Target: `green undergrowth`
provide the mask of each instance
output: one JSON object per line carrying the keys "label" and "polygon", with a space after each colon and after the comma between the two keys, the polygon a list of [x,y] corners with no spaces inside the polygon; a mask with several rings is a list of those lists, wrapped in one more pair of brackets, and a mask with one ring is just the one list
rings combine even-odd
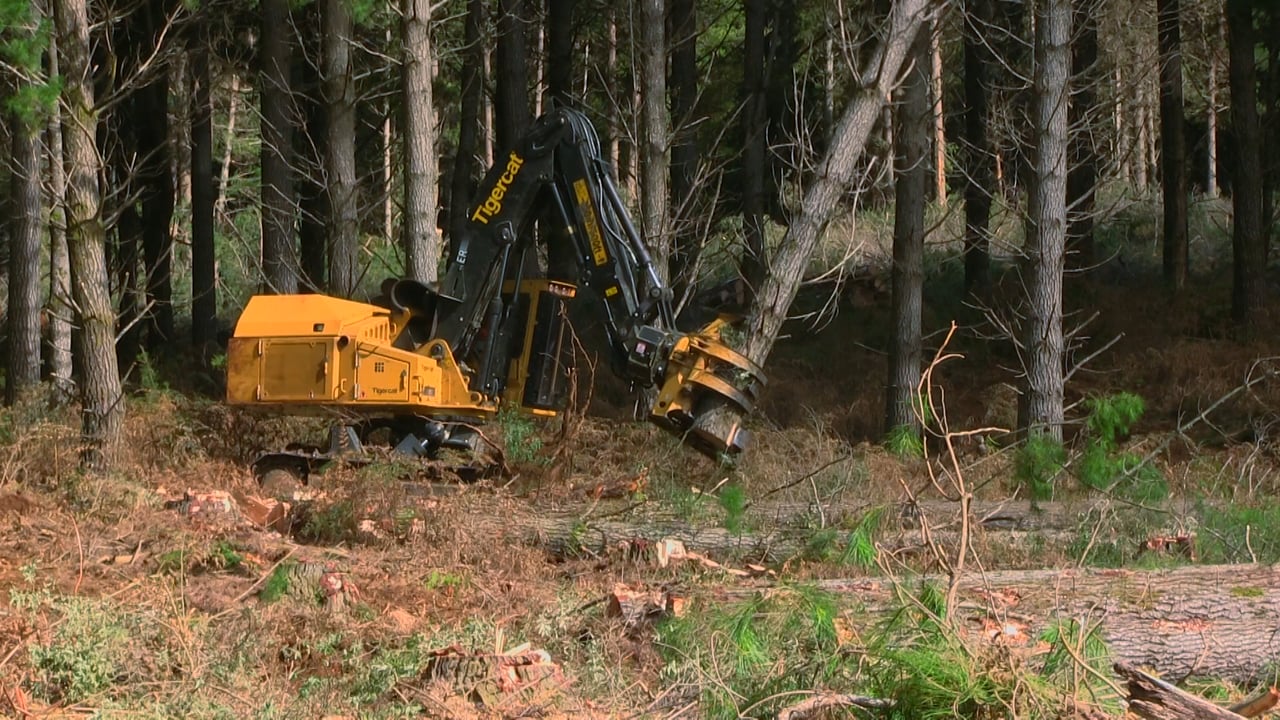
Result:
{"label": "green undergrowth", "polygon": [[900,719],[984,718],[1057,719],[1065,703],[1079,702],[1118,709],[1108,691],[1078,666],[1081,661],[1099,673],[1107,673],[1108,649],[1094,629],[1068,621],[1054,625],[1033,640],[1049,650],[1032,662],[1000,647],[975,642],[970,634],[956,631],[948,617],[944,589],[936,584],[902,585],[894,608],[863,609],[854,598],[836,596],[810,586],[792,585],[662,623],[656,640],[665,660],[661,678],[668,683],[688,683],[699,689],[699,713],[705,718],[771,717],[804,693],[827,691],[856,694],[890,701],[893,707],[876,716]]}

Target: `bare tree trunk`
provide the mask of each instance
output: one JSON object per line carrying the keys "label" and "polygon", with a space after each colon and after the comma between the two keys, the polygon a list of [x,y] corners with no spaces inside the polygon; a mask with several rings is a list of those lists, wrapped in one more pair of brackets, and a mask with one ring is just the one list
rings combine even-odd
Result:
{"label": "bare tree trunk", "polygon": [[915,39],[908,63],[910,68],[902,86],[896,135],[899,139],[897,147],[892,279],[892,308],[894,331],[890,352],[886,394],[886,433],[904,427],[918,435],[921,423],[916,411],[916,397],[921,374],[923,260],[925,195],[929,170],[927,161],[930,121],[933,115],[930,106],[930,76],[931,34],[921,30]]}
{"label": "bare tree trunk", "polygon": [[292,70],[292,108],[302,126],[294,135],[293,168],[298,208],[298,254],[300,269],[300,292],[321,292],[326,286],[328,256],[332,232],[329,185],[331,181],[326,172],[328,112],[322,94],[320,37],[322,25],[318,3],[301,7],[295,14],[299,35],[304,40],[294,58]]}
{"label": "bare tree trunk", "polygon": [[1209,197],[1216,198],[1219,193],[1217,173],[1218,147],[1217,143],[1218,123],[1218,104],[1219,100],[1218,77],[1219,70],[1216,52],[1208,52],[1207,85],[1206,139],[1207,155],[1206,193]]}
{"label": "bare tree trunk", "polygon": [[[169,87],[167,73],[158,73],[156,79],[139,90],[135,99],[138,115],[139,153],[143,159],[139,179],[143,187],[142,208],[142,241],[145,281],[146,346],[150,349],[162,349],[173,336],[172,279],[173,240],[171,235],[175,198],[175,185],[170,163],[168,109]],[[160,27],[151,27],[148,32],[159,42]]]}
{"label": "bare tree trunk", "polygon": [[1101,82],[1097,67],[1098,45],[1097,15],[1100,9],[1099,0],[1079,0],[1074,12],[1076,27],[1072,44],[1071,96],[1069,100],[1069,149],[1070,161],[1067,180],[1068,225],[1067,232],[1067,265],[1074,270],[1083,272],[1095,266],[1094,221],[1098,169],[1097,128],[1097,84]]}
{"label": "bare tree trunk", "polygon": [[669,272],[674,287],[683,288],[694,280],[689,275],[698,257],[699,206],[694,195],[694,184],[698,166],[698,126],[696,117],[698,94],[697,40],[699,35],[695,0],[672,0],[671,7],[670,28],[673,36],[669,39],[672,47],[670,61],[672,128],[671,164],[672,248]]}
{"label": "bare tree trunk", "polygon": [[1035,124],[1037,138],[1031,191],[1024,276],[1028,301],[1022,339],[1026,378],[1020,399],[1019,428],[1027,434],[1042,435],[1061,441],[1064,417],[1063,380],[1062,284],[1066,233],[1066,155],[1068,140],[1068,87],[1070,62],[1071,0],[1043,0],[1036,17]]}
{"label": "bare tree trunk", "polygon": [[240,92],[240,76],[233,71],[231,75],[230,86],[228,94],[228,122],[225,135],[223,152],[217,193],[215,203],[215,216],[226,222],[225,207],[229,189],[230,169],[232,161],[232,151],[234,142],[237,108]]}
{"label": "bare tree trunk", "polygon": [[939,207],[945,208],[947,204],[946,142],[944,103],[943,62],[941,46],[942,22],[940,17],[935,19],[930,34],[930,47],[931,91],[933,108],[935,195]]}
{"label": "bare tree trunk", "polygon": [[964,191],[965,213],[965,289],[967,295],[981,299],[989,298],[991,288],[990,267],[990,214],[995,187],[996,156],[991,146],[989,131],[991,121],[988,83],[993,76],[994,60],[988,38],[994,19],[993,0],[967,0],[965,10],[964,73],[965,105],[964,114],[966,171]]}
{"label": "bare tree trunk", "polygon": [[5,390],[5,403],[10,406],[39,385],[41,348],[40,317],[41,241],[44,229],[41,188],[39,128],[36,121],[40,113],[31,108],[11,109],[9,113],[11,146],[11,227],[9,235],[9,268],[7,333],[8,357]]}
{"label": "bare tree trunk", "polygon": [[[465,41],[460,119],[457,150],[451,179],[450,230],[451,239],[455,242],[466,226],[478,166],[476,154],[481,132],[481,115],[484,98],[484,58],[487,53],[481,36],[484,19],[484,0],[468,0],[465,24]],[[450,255],[456,249],[451,244]]]}
{"label": "bare tree trunk", "polygon": [[287,294],[298,292],[299,269],[295,246],[295,229],[297,210],[290,159],[293,155],[293,130],[290,110],[292,93],[290,79],[292,48],[290,14],[287,0],[261,0],[262,21],[260,50],[262,66],[261,94],[262,114],[261,182],[262,186],[262,256],[264,291]]}
{"label": "bare tree trunk", "polygon": [[[547,47],[547,59],[545,75],[546,108],[555,103],[563,105],[572,102],[573,88],[573,28],[576,2],[572,0],[547,0],[544,37]],[[546,247],[548,277],[576,281],[577,275],[577,261],[574,243],[559,223],[547,223],[542,229]]]}
{"label": "bare tree trunk", "polygon": [[1131,172],[1136,190],[1142,192],[1147,189],[1148,181],[1148,171],[1147,148],[1149,143],[1148,138],[1148,124],[1144,87],[1141,79],[1135,84],[1134,107],[1134,119],[1133,126],[1135,134],[1134,143],[1131,150],[1127,153],[1133,168]]}
{"label": "bare tree trunk", "polygon": [[670,170],[670,123],[667,103],[666,80],[666,64],[667,48],[665,28],[665,0],[641,0],[639,4],[640,15],[639,68],[641,83],[640,158],[640,218],[641,230],[652,253],[655,268],[664,280],[668,280],[671,239],[668,203],[668,182]]}
{"label": "bare tree trunk", "polygon": [[352,21],[349,0],[323,0],[321,8],[323,58],[322,77],[327,118],[324,154],[329,216],[328,241],[328,291],[342,297],[351,297],[356,290],[359,240],[358,195],[355,154],[356,96],[350,51],[352,40]]}
{"label": "bare tree trunk", "polygon": [[101,161],[94,142],[98,122],[91,74],[88,14],[86,0],[54,0],[54,6],[63,76],[62,99],[67,116],[62,124],[68,172],[66,203],[69,254],[72,276],[72,290],[80,325],[82,436],[85,446],[82,460],[89,469],[104,470],[112,458],[124,420],[125,408],[115,351],[115,317],[111,303],[104,250],[105,240],[101,214],[101,199],[98,183]]}
{"label": "bare tree trunk", "polygon": [[528,82],[525,0],[500,0],[498,10],[495,85],[495,123],[496,145],[499,151],[514,146],[531,122]]}
{"label": "bare tree trunk", "polygon": [[404,121],[402,129],[405,157],[403,243],[406,259],[406,276],[424,282],[433,282],[437,279],[443,246],[437,228],[437,194],[436,117],[432,92],[432,63],[433,51],[430,38],[431,0],[402,0],[405,57],[401,72],[404,89]]}
{"label": "bare tree trunk", "polygon": [[767,7],[765,0],[746,0],[743,76],[744,88],[742,174],[742,196],[744,247],[739,271],[752,293],[758,288],[763,278],[765,267],[765,201],[767,142],[766,135],[768,118],[765,88],[765,31]]}
{"label": "bare tree trunk", "polygon": [[1251,0],[1227,0],[1226,6],[1229,46],[1229,80],[1231,99],[1232,123],[1236,136],[1236,161],[1231,193],[1234,216],[1232,237],[1233,253],[1232,318],[1248,328],[1255,321],[1263,304],[1265,249],[1263,242],[1262,192],[1261,143],[1255,77],[1255,38]]}
{"label": "bare tree trunk", "polygon": [[1187,184],[1185,154],[1180,26],[1181,12],[1178,0],[1157,0],[1160,81],[1161,157],[1163,204],[1163,273],[1166,284],[1173,292],[1180,292],[1185,286],[1188,270]]}
{"label": "bare tree trunk", "polygon": [[[64,161],[61,112],[56,109],[51,114],[47,130],[47,143],[49,162],[49,202],[51,210],[49,226],[50,248],[50,283],[48,304],[49,326],[49,368],[52,381],[60,400],[69,399],[74,391],[72,348],[72,319],[74,312],[71,297],[71,277],[67,244],[65,203],[66,191],[66,166]],[[56,32],[50,36],[48,59],[50,77],[59,77],[59,54]]]}
{"label": "bare tree trunk", "polygon": [[[776,254],[769,264],[769,271],[756,296],[743,352],[752,361],[762,364],[770,351],[801,281],[809,258],[844,194],[852,184],[859,159],[869,136],[878,121],[886,99],[899,80],[899,73],[912,42],[935,4],[934,0],[896,0],[892,5],[881,43],[872,52],[856,85],[859,89],[850,100],[834,130],[831,143],[819,164]],[[709,414],[708,423],[723,421]]]}
{"label": "bare tree trunk", "polygon": [[215,191],[212,162],[212,104],[210,83],[209,52],[204,40],[196,40],[200,45],[193,50],[190,65],[192,96],[191,145],[191,195],[192,341],[198,356],[205,361],[212,357],[216,335],[217,290],[216,285],[216,262],[214,238],[215,203],[214,196]]}
{"label": "bare tree trunk", "polygon": [[547,47],[547,59],[545,75],[545,93],[548,98],[562,104],[570,102],[572,97],[573,73],[573,31],[576,0],[546,0],[546,27],[544,35]]}

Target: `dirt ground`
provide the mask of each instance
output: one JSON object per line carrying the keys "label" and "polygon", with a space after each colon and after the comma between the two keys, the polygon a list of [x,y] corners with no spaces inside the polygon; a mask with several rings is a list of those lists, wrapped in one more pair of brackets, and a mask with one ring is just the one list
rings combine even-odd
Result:
{"label": "dirt ground", "polygon": [[[104,477],[78,474],[74,412],[25,406],[7,411],[0,460],[0,620],[0,715],[135,717],[702,717],[704,687],[678,671],[680,649],[664,644],[661,615],[718,612],[727,596],[795,583],[940,569],[913,534],[922,524],[901,514],[910,500],[938,514],[931,527],[944,534],[955,518],[947,503],[959,481],[980,502],[1027,499],[1006,434],[993,430],[955,438],[955,464],[935,438],[922,457],[891,452],[879,443],[889,322],[883,279],[865,275],[839,287],[838,312],[816,328],[797,322],[767,367],[771,382],[752,427],[756,443],[733,468],[698,457],[652,427],[626,420],[622,396],[602,379],[591,410],[562,439],[558,420],[535,428],[541,445],[499,475],[474,484],[429,482],[422,470],[391,459],[362,469],[337,468],[288,500],[288,512],[268,519],[259,506],[274,506],[246,468],[253,453],[322,432],[317,422],[252,416],[162,388],[140,391],[131,401],[125,448],[115,471]],[[1280,481],[1275,434],[1280,387],[1273,377],[1278,319],[1269,316],[1251,337],[1239,337],[1225,323],[1226,289],[1217,286],[1171,302],[1156,288],[1098,281],[1077,293],[1076,324],[1097,313],[1072,351],[1073,360],[1092,357],[1069,384],[1071,457],[1083,451],[1083,399],[1124,390],[1142,396],[1147,410],[1121,448],[1150,459],[1168,486],[1161,513],[1144,515],[1118,495],[1107,526],[1083,509],[1113,498],[1082,486],[1070,469],[1055,476],[1050,506],[1068,518],[1061,528],[1029,530],[1014,540],[995,527],[974,532],[973,555],[985,569],[1141,564],[1136,548],[1151,536],[1201,535],[1195,562],[1276,561],[1280,543],[1264,507]],[[943,417],[954,432],[1013,424],[1017,352],[974,310],[934,376]],[[879,563],[853,564],[838,540],[877,507],[888,514],[876,538]],[[937,297],[926,310],[931,353],[944,336],[948,297]],[[1204,502],[1258,511],[1254,521],[1214,519]],[[656,597],[636,615],[616,603],[620,587]],[[817,306],[830,288],[810,288],[802,302]],[[776,702],[750,716],[773,716],[785,702]],[[500,445],[505,428],[487,430]]]}

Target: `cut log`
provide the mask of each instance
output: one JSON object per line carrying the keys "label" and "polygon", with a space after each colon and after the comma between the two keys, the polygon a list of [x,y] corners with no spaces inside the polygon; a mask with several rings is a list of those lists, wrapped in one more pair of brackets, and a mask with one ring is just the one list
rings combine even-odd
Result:
{"label": "cut log", "polygon": [[[1100,570],[1058,570],[1006,571],[967,575],[959,584],[954,619],[972,636],[1007,645],[1033,645],[1046,629],[1060,622],[1084,623],[1107,643],[1113,661],[1153,669],[1168,677],[1204,676],[1242,683],[1251,681],[1270,664],[1280,661],[1280,638],[1274,631],[1280,624],[1280,566],[1253,565],[1191,566],[1155,571]],[[820,580],[813,585],[848,598],[867,611],[866,619],[873,622],[883,613],[901,606],[900,593],[916,593],[924,581],[946,586],[945,576],[923,576],[898,582],[878,577]],[[694,598],[699,607],[771,591],[772,584],[760,582],[752,587],[745,583],[708,590],[709,598]]]}
{"label": "cut log", "polygon": [[[524,541],[546,547],[551,556],[562,558],[585,554],[604,555],[612,548],[638,540],[656,544],[669,540],[678,540],[688,550],[722,562],[780,562],[807,555],[816,534],[810,529],[775,527],[761,531],[737,533],[719,527],[695,527],[683,521],[665,518],[625,521],[611,519],[596,521],[562,517],[533,517],[522,520],[526,529]],[[1076,536],[1076,530],[986,530],[976,527],[970,541],[984,553],[1029,552],[1039,546],[1070,543]],[[907,556],[927,554],[928,550],[918,526],[910,526],[904,529],[888,529],[875,535],[875,544],[883,552]],[[952,529],[939,529],[931,533],[931,539],[945,552],[952,553],[959,543],[959,533]],[[845,531],[836,536],[835,543],[844,542]]]}

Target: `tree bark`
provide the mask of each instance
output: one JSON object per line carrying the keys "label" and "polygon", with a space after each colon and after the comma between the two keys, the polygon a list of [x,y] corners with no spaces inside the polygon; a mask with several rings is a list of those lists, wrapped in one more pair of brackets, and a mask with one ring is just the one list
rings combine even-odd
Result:
{"label": "tree bark", "polygon": [[405,167],[404,188],[403,244],[406,276],[424,282],[436,282],[443,247],[437,229],[437,190],[438,168],[436,152],[436,116],[432,94],[432,49],[430,33],[431,0],[402,0],[402,27],[405,55],[401,69],[404,97],[404,121],[402,128]]}
{"label": "tree bark", "polygon": [[964,86],[966,105],[963,113],[965,133],[965,155],[967,162],[964,190],[965,213],[964,282],[966,294],[981,301],[990,297],[990,214],[995,183],[995,155],[991,146],[989,131],[991,121],[988,84],[993,75],[994,61],[988,38],[995,18],[991,0],[967,0],[964,42]]}
{"label": "tree bark", "polygon": [[892,310],[894,331],[889,356],[886,401],[885,432],[905,428],[918,436],[922,424],[917,412],[917,396],[921,375],[922,333],[922,310],[925,196],[929,169],[927,159],[931,113],[930,102],[930,74],[931,34],[921,30],[914,41],[908,63],[910,68],[902,86],[900,103],[897,109],[897,143],[892,280]]}
{"label": "tree bark", "polygon": [[291,57],[293,52],[289,6],[287,0],[263,0],[261,4],[262,19],[260,49],[262,73],[260,92],[262,111],[261,179],[262,195],[262,257],[264,292],[289,294],[298,292],[299,268],[295,247],[295,228],[297,213],[293,173],[290,162],[293,152],[293,127],[291,117]]}
{"label": "tree bark", "polygon": [[1141,192],[1145,192],[1148,184],[1148,173],[1147,148],[1149,143],[1148,136],[1149,123],[1144,86],[1140,78],[1135,87],[1133,100],[1134,118],[1132,125],[1135,133],[1134,144],[1128,154],[1132,167],[1131,175],[1134,180],[1135,189]]}
{"label": "tree bark", "polygon": [[[573,29],[576,0],[546,0],[546,19],[543,36],[547,44],[547,59],[545,75],[546,108],[554,104],[567,105],[572,103],[573,89]],[[543,240],[546,244],[547,264],[547,273],[550,278],[576,282],[578,277],[577,261],[574,243],[560,223],[552,222],[544,225],[542,229]]]}
{"label": "tree bark", "polygon": [[765,31],[767,4],[764,0],[745,0],[745,24],[743,78],[744,107],[741,120],[743,127],[742,178],[742,204],[744,244],[739,271],[749,290],[753,292],[758,289],[765,273],[765,201],[767,144],[766,137],[768,119],[764,72],[765,62]]}
{"label": "tree bark", "polygon": [[668,286],[671,248],[670,223],[668,203],[668,181],[671,170],[670,158],[670,122],[667,103],[666,76],[667,41],[665,30],[665,0],[640,0],[638,60],[641,85],[640,152],[640,219],[641,231],[651,251],[655,269]]}
{"label": "tree bark", "polygon": [[318,3],[299,8],[294,21],[300,25],[299,34],[305,40],[293,58],[291,95],[294,111],[301,122],[300,131],[295,133],[292,159],[298,210],[298,254],[300,270],[300,292],[320,292],[326,288],[328,258],[332,231],[327,170],[328,113],[323,94],[320,52],[316,47],[322,26]]}
{"label": "tree bark", "polygon": [[[1084,622],[1106,642],[1113,661],[1151,668],[1168,677],[1200,676],[1240,683],[1250,682],[1280,658],[1280,639],[1273,631],[1280,621],[1280,567],[1260,565],[1193,565],[1154,571],[1067,569],[976,572],[961,578],[954,619],[962,626],[992,637],[985,629],[994,621],[1005,631],[996,635],[1003,644],[1034,641],[1045,629],[1059,622]],[[885,578],[859,578],[843,580],[819,580],[814,585],[827,591],[855,596],[862,606],[894,608],[898,590]],[[721,597],[744,594],[729,587],[721,592]],[[939,576],[931,580],[945,585],[947,579]],[[912,587],[931,578],[912,580]]]}
{"label": "tree bark", "polygon": [[546,98],[560,104],[566,104],[572,101],[574,38],[573,34],[576,0],[546,0],[546,11],[545,36],[547,46],[547,59],[545,75],[545,92]]}
{"label": "tree bark", "polygon": [[693,188],[698,166],[698,129],[697,116],[698,85],[697,40],[699,35],[695,0],[673,0],[670,5],[671,53],[670,65],[672,129],[670,192],[672,212],[672,249],[668,273],[674,286],[682,289],[694,280],[690,275],[699,253],[698,232],[700,212]]}
{"label": "tree bark", "polygon": [[1166,285],[1174,292],[1179,292],[1185,287],[1188,271],[1187,185],[1185,154],[1182,63],[1180,29],[1181,12],[1178,0],[1158,0],[1158,41],[1160,57],[1160,92],[1161,160],[1163,200],[1163,274]]}
{"label": "tree bark", "polygon": [[1218,83],[1219,66],[1216,53],[1208,52],[1207,81],[1206,142],[1207,165],[1206,186],[1206,194],[1212,198],[1218,197],[1219,193],[1217,170],[1218,152],[1217,134],[1218,130],[1218,104],[1219,100]]}
{"label": "tree bark", "polygon": [[216,284],[216,263],[214,229],[215,211],[215,191],[212,161],[212,96],[210,84],[209,52],[204,40],[198,40],[199,45],[193,49],[190,65],[192,86],[191,157],[191,188],[192,340],[198,356],[205,361],[212,357],[216,338],[217,291]]}
{"label": "tree bark", "polygon": [[942,18],[936,17],[930,32],[930,58],[934,148],[935,197],[939,207],[945,208],[947,204],[947,187],[946,162],[947,146],[945,126],[942,39]]}
{"label": "tree bark", "polygon": [[1097,18],[1100,8],[1099,0],[1079,0],[1074,12],[1076,27],[1072,44],[1072,93],[1069,102],[1069,151],[1071,160],[1067,178],[1068,227],[1067,234],[1067,266],[1082,273],[1095,265],[1094,221],[1096,191],[1098,179],[1098,155],[1097,138],[1099,131],[1095,124],[1098,115],[1097,88],[1101,80],[1098,70],[1098,31]]}
{"label": "tree bark", "polygon": [[7,331],[8,356],[5,390],[5,404],[12,405],[39,385],[41,348],[40,319],[41,240],[43,235],[44,217],[41,190],[39,127],[40,109],[29,108],[10,108],[11,169],[10,180],[11,195],[9,245],[9,269]]}
{"label": "tree bark", "polygon": [[[70,399],[74,390],[72,348],[72,321],[74,306],[71,300],[71,275],[68,255],[65,205],[66,187],[66,166],[64,161],[61,112],[55,108],[50,117],[47,130],[49,163],[50,247],[50,284],[47,310],[49,318],[49,369],[52,382],[60,400]],[[60,67],[57,34],[52,33],[48,55],[48,71],[50,77],[60,77]]]}
{"label": "tree bark", "polygon": [[[142,242],[145,282],[146,347],[153,350],[164,347],[173,337],[172,278],[172,244],[171,227],[175,203],[175,184],[170,162],[168,110],[169,87],[167,73],[158,73],[155,79],[139,90],[136,98],[139,154],[143,159],[139,179],[142,189]],[[159,27],[150,27],[148,31],[158,44]]]}
{"label": "tree bark", "polygon": [[498,9],[495,84],[495,129],[496,141],[495,154],[515,145],[531,122],[528,82],[525,0],[500,0]]}
{"label": "tree bark", "polygon": [[[934,4],[934,0],[894,0],[881,41],[870,55],[865,70],[857,80],[857,90],[841,115],[828,148],[803,196],[798,213],[793,216],[778,251],[768,262],[769,271],[756,293],[746,330],[747,336],[741,352],[752,361],[763,366],[783,324],[803,277],[809,259],[845,193],[851,185],[865,144],[880,115],[886,99],[899,81],[899,74],[911,45]],[[700,428],[718,437],[727,435],[735,421],[731,408],[720,408],[703,414],[698,423]]]}
{"label": "tree bark", "polygon": [[356,95],[351,53],[353,24],[348,0],[323,0],[321,7],[323,56],[322,79],[327,118],[324,154],[329,216],[328,229],[328,291],[340,297],[351,297],[356,292],[359,241],[358,192],[356,173]]}
{"label": "tree bark", "polygon": [[235,137],[235,129],[238,103],[240,94],[240,76],[233,71],[230,78],[230,85],[228,92],[227,127],[224,139],[224,145],[219,175],[218,190],[215,202],[215,216],[224,222],[228,220],[225,211],[229,188],[230,172],[232,161],[232,153]]}
{"label": "tree bark", "polygon": [[1047,0],[1039,6],[1036,25],[1035,126],[1037,135],[1029,213],[1027,246],[1024,260],[1027,306],[1021,340],[1025,362],[1024,388],[1020,398],[1019,429],[1028,434],[1040,434],[1061,441],[1064,418],[1063,379],[1062,285],[1066,232],[1066,160],[1068,125],[1069,40],[1071,32],[1071,0]]}
{"label": "tree bark", "polygon": [[62,100],[67,115],[62,124],[68,173],[66,208],[73,297],[76,304],[80,329],[82,429],[83,448],[82,461],[89,470],[105,470],[111,461],[124,419],[125,408],[115,351],[115,318],[111,303],[104,250],[105,240],[101,214],[101,198],[98,183],[101,168],[95,138],[98,121],[91,74],[88,12],[85,0],[54,0],[54,6],[63,79]]}
{"label": "tree bark", "polygon": [[[463,65],[458,140],[451,181],[450,202],[450,258],[456,248],[452,245],[465,229],[479,166],[477,152],[481,131],[481,115],[484,92],[484,58],[487,54],[482,38],[482,29],[484,22],[484,0],[468,0],[465,24],[465,61]],[[555,0],[550,0],[552,5],[557,4]]]}
{"label": "tree bark", "polygon": [[1227,0],[1226,7],[1229,47],[1229,80],[1231,99],[1232,122],[1236,137],[1236,161],[1231,193],[1234,218],[1232,236],[1233,258],[1232,317],[1234,321],[1250,328],[1263,307],[1265,256],[1263,236],[1261,159],[1258,150],[1261,144],[1255,77],[1255,38],[1251,0]]}

